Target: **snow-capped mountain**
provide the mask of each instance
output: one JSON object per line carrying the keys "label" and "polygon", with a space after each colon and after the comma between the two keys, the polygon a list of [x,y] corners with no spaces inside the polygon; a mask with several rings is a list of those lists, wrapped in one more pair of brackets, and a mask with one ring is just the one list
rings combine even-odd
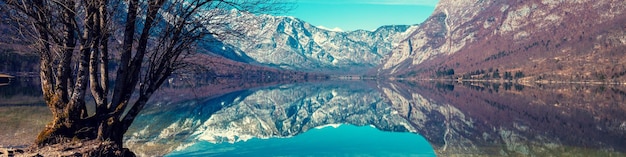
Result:
{"label": "snow-capped mountain", "polygon": [[397,77],[434,77],[443,69],[455,73],[448,73],[460,77],[472,75],[474,77],[484,77],[489,75],[480,74],[489,69],[498,70],[502,72],[523,72],[527,79],[539,80],[544,79],[572,80],[576,81],[587,80],[596,80],[605,81],[609,79],[624,81],[626,74],[624,48],[626,48],[626,31],[625,1],[617,0],[578,1],[530,0],[526,1],[510,0],[483,0],[479,1],[441,0],[430,17],[404,41],[399,44],[380,66],[379,74]]}
{"label": "snow-capped mountain", "polygon": [[348,32],[332,31],[321,27],[317,27],[299,19],[292,17],[264,15],[256,15],[232,10],[225,19],[233,19],[228,25],[241,27],[246,26],[243,30],[243,38],[238,38],[234,40],[222,40],[223,44],[208,44],[204,47],[215,53],[234,60],[295,70],[327,72],[331,71],[349,73],[359,73],[374,67],[381,63],[382,58],[390,52],[395,45],[407,36],[404,32],[412,32],[417,26],[400,25],[396,26],[383,26],[374,31],[357,30]]}

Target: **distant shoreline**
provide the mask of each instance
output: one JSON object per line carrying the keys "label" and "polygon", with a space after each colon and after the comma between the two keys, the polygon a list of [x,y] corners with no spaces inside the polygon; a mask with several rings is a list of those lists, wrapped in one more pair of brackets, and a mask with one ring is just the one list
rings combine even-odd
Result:
{"label": "distant shoreline", "polygon": [[503,83],[531,83],[552,84],[582,84],[603,85],[626,85],[626,82],[621,82],[599,81],[592,81],[594,80],[586,81],[566,81],[544,80],[537,80],[533,81],[529,80],[506,80],[498,79],[500,80],[482,79],[460,79],[462,80],[456,79],[424,79],[404,78],[391,78],[388,80],[394,80],[415,81],[433,81],[454,82],[482,82]]}
{"label": "distant shoreline", "polygon": [[13,76],[6,74],[0,73],[0,86],[8,85],[14,77],[15,76]]}
{"label": "distant shoreline", "polygon": [[13,73],[0,73],[0,78],[7,77],[11,78],[20,77],[38,77],[39,75],[39,73],[37,72],[17,72]]}
{"label": "distant shoreline", "polygon": [[0,73],[0,78],[13,78],[15,77],[7,74]]}

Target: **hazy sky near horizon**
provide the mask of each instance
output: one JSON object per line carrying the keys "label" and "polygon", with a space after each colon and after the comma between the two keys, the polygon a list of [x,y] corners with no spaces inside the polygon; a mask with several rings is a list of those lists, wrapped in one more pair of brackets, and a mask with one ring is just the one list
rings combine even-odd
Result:
{"label": "hazy sky near horizon", "polygon": [[317,26],[322,26],[329,29],[334,29],[338,28],[344,31],[351,31],[360,29],[367,30],[374,30],[379,27],[385,25],[406,25],[419,24],[429,17],[433,11],[438,0],[297,0],[296,8],[285,14],[287,16],[292,16],[303,20]]}

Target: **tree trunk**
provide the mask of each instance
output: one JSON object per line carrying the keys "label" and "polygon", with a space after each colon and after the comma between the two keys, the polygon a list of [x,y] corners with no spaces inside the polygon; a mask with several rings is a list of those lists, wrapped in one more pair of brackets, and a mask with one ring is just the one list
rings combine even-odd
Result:
{"label": "tree trunk", "polygon": [[[123,135],[131,124],[125,124],[112,116],[99,117],[93,116],[91,117],[76,121],[68,122],[63,117],[55,117],[51,123],[47,125],[45,129],[37,136],[36,145],[39,147],[49,146],[50,145],[60,144],[62,145],[57,147],[67,147],[63,144],[77,142],[82,142],[94,144],[98,144],[96,149],[90,149],[79,152],[82,156],[135,156],[134,153],[127,149],[123,148]],[[95,142],[85,142],[87,141],[97,141]]]}
{"label": "tree trunk", "polygon": [[96,128],[98,128],[93,125],[97,124],[94,118],[89,118],[71,121],[68,121],[68,117],[54,117],[53,121],[48,124],[43,131],[39,133],[35,143],[38,146],[42,146],[55,144],[67,142],[75,140],[86,140],[95,139],[96,135]]}
{"label": "tree trunk", "polygon": [[[89,140],[104,144],[98,146],[97,150],[82,155],[91,156],[114,156],[131,155],[123,152],[130,152],[123,149],[123,136],[153,94],[175,70],[185,65],[184,58],[196,42],[208,35],[213,35],[234,33],[234,29],[226,26],[223,30],[213,31],[207,30],[225,26],[219,23],[219,13],[203,15],[212,9],[234,8],[251,10],[257,8],[266,11],[276,9],[270,4],[282,4],[277,1],[271,0],[228,1],[220,0],[178,0],[174,1],[158,0],[151,1],[129,0],[125,1],[115,0],[54,0],[7,0],[1,2],[0,11],[5,7],[10,8],[12,14],[3,17],[9,17],[16,21],[22,35],[27,36],[25,41],[32,42],[33,48],[40,54],[40,77],[44,100],[52,112],[53,119],[37,137],[35,145],[42,146]],[[85,95],[90,92],[95,101],[95,114],[88,117],[85,104]],[[115,72],[115,86],[109,86],[110,72]],[[123,36],[122,43],[113,42],[111,36]],[[109,47],[114,48],[119,47],[117,54],[109,56]],[[109,59],[117,64],[117,70],[110,70]],[[116,20],[125,17],[125,22]],[[215,27],[206,27],[207,24]],[[124,111],[129,111],[123,116]],[[202,17],[196,16],[202,13]]]}

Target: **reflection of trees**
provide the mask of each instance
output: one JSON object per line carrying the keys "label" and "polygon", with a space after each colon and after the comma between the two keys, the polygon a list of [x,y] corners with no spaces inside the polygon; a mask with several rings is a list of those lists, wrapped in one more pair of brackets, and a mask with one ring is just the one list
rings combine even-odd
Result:
{"label": "reflection of trees", "polygon": [[42,94],[41,92],[41,88],[39,88],[39,84],[37,78],[13,78],[10,83],[6,85],[0,86],[0,105],[6,104],[4,105],[19,103],[13,101],[26,101],[25,99],[33,99],[27,101],[31,102],[43,102]]}
{"label": "reflection of trees", "polygon": [[[623,139],[626,135],[626,107],[620,103],[626,100],[622,87],[603,87],[608,89],[601,90],[603,86],[567,85],[519,85],[504,83],[487,83],[479,82],[467,83],[397,82],[380,86],[391,101],[395,109],[399,111],[416,128],[417,132],[425,136],[440,155],[467,155],[471,154],[480,155],[558,155],[566,153],[593,155],[610,155],[625,151]],[[453,91],[446,85],[455,85]]]}
{"label": "reflection of trees", "polygon": [[0,86],[0,96],[7,97],[18,95],[38,96],[42,96],[40,88],[38,88],[38,80],[33,80],[36,78],[16,78],[11,80],[11,81],[8,85],[4,86]]}

